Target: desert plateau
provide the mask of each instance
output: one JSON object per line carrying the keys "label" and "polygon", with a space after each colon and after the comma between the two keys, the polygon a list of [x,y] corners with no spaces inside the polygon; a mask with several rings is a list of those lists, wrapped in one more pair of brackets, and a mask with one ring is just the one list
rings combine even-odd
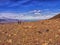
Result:
{"label": "desert plateau", "polygon": [[7,23],[3,24],[5,23],[0,23],[0,45],[60,45],[60,14],[59,14],[55,16],[50,19],[38,21],[30,22],[24,22],[16,23],[18,22],[14,23]]}

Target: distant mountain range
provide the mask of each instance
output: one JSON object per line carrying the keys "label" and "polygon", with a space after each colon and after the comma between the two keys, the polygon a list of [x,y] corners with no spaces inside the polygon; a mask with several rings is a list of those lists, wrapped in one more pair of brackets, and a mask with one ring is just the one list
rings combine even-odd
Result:
{"label": "distant mountain range", "polygon": [[4,23],[13,22],[18,22],[18,20],[16,19],[0,19],[0,23]]}
{"label": "distant mountain range", "polygon": [[[44,20],[44,19],[41,19],[42,18],[38,16],[37,18],[35,17],[28,17],[30,16],[26,17],[21,17],[20,19],[20,16],[17,20],[15,17],[13,18],[0,16],[0,23],[5,23],[10,22],[14,22],[23,21],[21,22],[27,21],[25,22],[29,21],[33,21]],[[50,16],[50,18],[49,17],[49,16],[46,17],[45,20],[47,18],[48,20],[48,17],[50,19],[53,19],[60,18],[60,14],[59,14],[55,16],[52,16],[52,18]],[[45,16],[41,17],[44,18],[44,17]],[[22,18],[22,19],[21,20],[21,18]]]}

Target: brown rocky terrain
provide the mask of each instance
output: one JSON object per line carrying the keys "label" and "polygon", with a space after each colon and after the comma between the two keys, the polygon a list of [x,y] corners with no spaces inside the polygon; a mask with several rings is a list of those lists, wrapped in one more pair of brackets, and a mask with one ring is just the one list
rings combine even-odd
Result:
{"label": "brown rocky terrain", "polygon": [[60,16],[60,15],[57,15],[57,17],[55,15],[55,19],[53,16],[53,18],[49,20],[45,20],[33,22],[26,22],[14,23],[0,24],[0,45],[60,45],[60,18],[57,18],[58,17]]}
{"label": "brown rocky terrain", "polygon": [[50,19],[55,19],[60,18],[60,14],[57,15]]}

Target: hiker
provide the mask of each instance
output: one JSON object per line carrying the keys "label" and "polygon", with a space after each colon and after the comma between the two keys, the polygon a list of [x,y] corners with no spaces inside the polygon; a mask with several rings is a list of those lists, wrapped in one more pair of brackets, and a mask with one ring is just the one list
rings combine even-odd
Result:
{"label": "hiker", "polygon": [[18,24],[21,24],[21,21],[18,21]]}

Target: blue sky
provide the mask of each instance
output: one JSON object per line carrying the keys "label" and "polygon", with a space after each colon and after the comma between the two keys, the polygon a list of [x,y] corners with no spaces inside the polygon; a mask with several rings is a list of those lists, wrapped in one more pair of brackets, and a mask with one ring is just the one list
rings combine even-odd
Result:
{"label": "blue sky", "polygon": [[[21,15],[22,14],[22,15],[36,15],[34,13],[38,12],[37,13],[41,13],[39,15],[53,15],[54,14],[55,15],[56,13],[60,13],[60,0],[0,0],[0,13],[4,13],[5,14],[5,13],[7,14],[8,13],[10,14],[10,13],[14,13],[15,14],[16,13],[17,15]],[[39,12],[39,10],[41,11]],[[31,13],[29,13],[30,11]],[[35,10],[36,10],[36,11]],[[35,12],[34,12],[35,11]],[[37,14],[36,14],[37,15]],[[6,16],[6,15],[5,15]]]}
{"label": "blue sky", "polygon": [[48,9],[52,11],[55,10],[60,9],[60,0],[0,0],[0,12],[5,12],[3,11],[7,12],[5,11],[12,12],[25,12],[33,10],[41,10]]}

